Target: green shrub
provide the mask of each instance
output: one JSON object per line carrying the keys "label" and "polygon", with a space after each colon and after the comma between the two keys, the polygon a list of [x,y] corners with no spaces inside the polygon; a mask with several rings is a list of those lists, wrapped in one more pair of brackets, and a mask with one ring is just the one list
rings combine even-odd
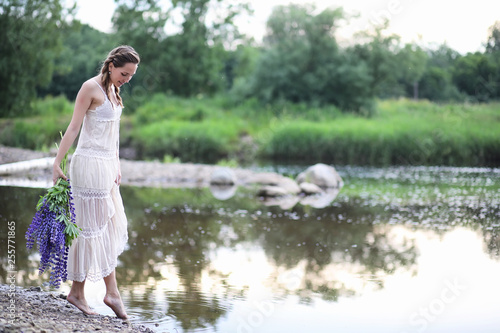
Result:
{"label": "green shrub", "polygon": [[192,99],[185,99],[177,97],[168,96],[164,94],[156,94],[144,104],[142,106],[138,107],[133,117],[135,124],[140,125],[148,124],[165,120],[175,120],[199,122],[209,118],[212,119],[217,118],[221,111],[219,107],[215,104],[213,100],[190,98]]}
{"label": "green shrub", "polygon": [[178,121],[163,121],[139,127],[133,134],[133,138],[140,158],[156,158],[160,159],[167,155],[178,157],[184,162],[200,162],[213,163],[229,154],[237,137],[237,133],[233,127],[229,127],[222,123],[211,122],[193,123]]}
{"label": "green shrub", "polygon": [[277,126],[261,141],[261,151],[264,156],[273,160],[319,162],[342,164],[379,165],[409,164],[414,165],[487,165],[497,164],[500,160],[500,138],[497,134],[499,115],[497,106],[491,105],[486,106],[438,105],[433,103],[408,101],[385,101],[380,103],[379,115],[371,119],[346,115],[333,120],[320,122],[313,122],[298,120],[289,120]]}
{"label": "green shrub", "polygon": [[0,144],[9,146],[40,150],[49,147],[53,147],[54,143],[60,141],[60,131],[64,132],[69,124],[73,110],[73,103],[70,102],[63,96],[54,97],[48,96],[43,99],[36,100],[32,102],[31,117],[4,119],[0,121]]}
{"label": "green shrub", "polygon": [[56,97],[48,96],[42,99],[35,100],[32,104],[32,115],[37,115],[45,117],[49,116],[72,115],[74,107],[74,103],[69,102],[65,96],[58,96]]}
{"label": "green shrub", "polygon": [[67,117],[60,118],[58,117],[36,117],[38,118],[23,119],[19,119],[4,121],[0,126],[2,129],[0,132],[0,143],[7,146],[19,147],[36,150],[40,150],[44,148],[53,146],[55,143],[60,141],[60,131],[65,131],[69,121]]}

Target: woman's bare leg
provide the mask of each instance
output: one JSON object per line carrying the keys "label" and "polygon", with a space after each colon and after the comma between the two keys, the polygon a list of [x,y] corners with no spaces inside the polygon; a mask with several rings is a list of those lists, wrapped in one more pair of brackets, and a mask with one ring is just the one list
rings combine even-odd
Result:
{"label": "woman's bare leg", "polygon": [[106,286],[106,294],[104,298],[104,303],[112,309],[119,318],[123,319],[127,319],[128,317],[126,312],[120,295],[118,289],[116,279],[115,270],[111,274],[103,278]]}
{"label": "woman's bare leg", "polygon": [[84,291],[85,279],[83,282],[73,281],[71,289],[67,297],[68,302],[69,302],[75,306],[79,309],[84,313],[88,315],[94,315],[98,313],[92,311],[89,306],[85,298]]}

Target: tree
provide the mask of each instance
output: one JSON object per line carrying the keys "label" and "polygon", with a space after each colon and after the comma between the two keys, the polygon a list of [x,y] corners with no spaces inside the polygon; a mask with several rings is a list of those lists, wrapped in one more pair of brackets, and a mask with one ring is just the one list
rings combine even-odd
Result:
{"label": "tree", "polygon": [[396,60],[399,68],[397,76],[399,81],[404,88],[407,96],[411,96],[415,99],[419,99],[419,83],[425,71],[428,57],[427,53],[422,48],[415,44],[406,44],[396,55]]}
{"label": "tree", "polygon": [[383,24],[374,26],[373,30],[361,32],[357,34],[357,43],[347,51],[354,57],[358,57],[359,61],[364,61],[367,65],[371,79],[369,85],[370,93],[372,96],[385,97],[391,97],[400,95],[402,93],[398,83],[398,63],[396,56],[399,46],[399,36],[393,34],[385,36],[384,32],[389,26],[387,19]]}
{"label": "tree", "polygon": [[245,80],[252,74],[255,69],[256,62],[260,54],[260,49],[247,41],[247,44],[241,44],[236,47],[236,50],[230,50],[224,67],[227,84],[227,90],[232,92],[233,94],[239,95],[236,91],[245,85]]}
{"label": "tree", "polygon": [[496,21],[494,25],[492,25],[489,29],[489,36],[486,45],[486,52],[489,53],[495,53],[500,51],[500,21]]}
{"label": "tree", "polygon": [[[234,18],[248,8],[246,4],[234,5],[231,1],[219,0],[172,0],[172,7],[166,10],[153,0],[135,0],[131,2],[126,0],[117,0],[119,6],[113,17],[114,29],[122,42],[132,44],[140,54],[143,63],[138,73],[136,83],[144,94],[149,94],[153,92],[167,92],[182,96],[191,96],[199,94],[211,94],[223,89],[225,85],[224,68],[227,57],[225,47],[231,47],[240,36],[233,22]],[[165,33],[165,26],[173,10],[179,10],[183,18],[178,33],[169,35]],[[216,6],[219,13],[224,13],[208,21],[207,14]]]}
{"label": "tree", "polygon": [[78,20],[74,20],[60,30],[63,36],[62,49],[60,55],[54,60],[55,68],[51,82],[47,87],[38,89],[38,96],[53,95],[65,95],[69,100],[74,100],[83,82],[98,73],[102,62],[111,48],[110,43],[111,37],[107,34],[99,31],[86,24],[81,24]]}
{"label": "tree", "polygon": [[182,24],[182,32],[177,35],[169,37],[165,42],[168,57],[173,66],[169,66],[169,88],[176,94],[183,96],[189,96],[202,93],[210,94],[220,89],[221,86],[216,73],[221,72],[223,63],[217,62],[214,56],[213,48],[208,45],[208,29],[205,23],[207,10],[210,0],[196,0],[194,1],[174,1],[174,4],[181,6],[184,16],[184,21]]}
{"label": "tree", "polygon": [[457,60],[453,69],[453,81],[459,90],[463,93],[467,94],[473,101],[486,102],[494,98],[498,97],[498,69],[499,69],[491,57],[487,54],[477,53],[470,53],[462,57]]}
{"label": "tree", "polygon": [[316,15],[312,14],[316,8],[312,5],[296,5],[292,4],[287,6],[276,6],[267,22],[267,32],[264,49],[255,66],[255,70],[246,82],[246,96],[255,96],[265,103],[286,100],[294,103],[327,104],[335,104],[345,109],[357,111],[367,105],[366,101],[369,97],[366,87],[368,83],[367,69],[364,64],[351,61],[348,56],[339,49],[334,33],[339,21],[344,18],[342,9],[327,9]]}
{"label": "tree", "polygon": [[171,66],[171,64],[162,62],[164,50],[161,49],[161,42],[167,37],[165,31],[165,26],[170,17],[171,9],[165,9],[159,6],[158,2],[153,0],[115,0],[117,7],[112,18],[114,34],[114,38],[118,41],[118,44],[127,44],[133,46],[139,54],[141,58],[141,63],[134,78],[129,84],[124,87],[123,92],[124,96],[131,94],[131,98],[127,98],[127,108],[124,110],[133,110],[142,102],[145,97],[153,95],[154,92],[166,91],[167,66]]}
{"label": "tree", "polygon": [[59,0],[16,0],[8,1],[2,0],[0,5],[0,98],[2,102],[0,108],[0,117],[26,114],[29,110],[31,101],[36,97],[36,88],[46,86],[50,83],[54,69],[54,60],[62,49],[60,29],[65,25],[64,17],[72,14],[72,9],[63,9]]}
{"label": "tree", "polygon": [[419,88],[419,93],[421,98],[425,98],[434,101],[439,101],[462,100],[465,95],[461,95],[457,88],[453,82],[452,72],[455,62],[460,58],[460,54],[445,44],[441,44],[436,50],[428,50],[428,58],[426,68],[420,81]]}
{"label": "tree", "polygon": [[495,72],[493,74],[495,82],[495,87],[489,87],[495,91],[494,97],[497,99],[500,98],[500,21],[496,21],[494,25],[489,28],[489,35],[488,40],[486,46],[486,53],[490,58],[490,59],[494,64],[496,68]]}

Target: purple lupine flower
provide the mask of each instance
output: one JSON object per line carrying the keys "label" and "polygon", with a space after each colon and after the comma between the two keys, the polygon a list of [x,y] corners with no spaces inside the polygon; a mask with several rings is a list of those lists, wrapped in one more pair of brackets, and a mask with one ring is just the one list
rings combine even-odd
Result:
{"label": "purple lupine flower", "polygon": [[28,249],[32,249],[36,241],[37,248],[41,256],[39,268],[39,275],[43,274],[46,270],[50,270],[50,285],[56,288],[60,286],[61,281],[66,281],[67,277],[67,263],[69,246],[71,242],[78,234],[78,228],[76,225],[72,193],[69,181],[59,182],[54,186],[60,191],[52,191],[52,188],[48,190],[47,194],[41,198],[38,204],[36,213],[26,233],[27,244],[26,245]]}

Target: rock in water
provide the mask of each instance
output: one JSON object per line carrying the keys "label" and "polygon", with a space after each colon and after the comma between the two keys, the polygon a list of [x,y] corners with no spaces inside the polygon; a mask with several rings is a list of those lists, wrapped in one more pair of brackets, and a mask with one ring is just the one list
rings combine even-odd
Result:
{"label": "rock in water", "polygon": [[289,193],[286,190],[278,186],[268,185],[261,187],[258,192],[257,195],[261,197],[280,197],[285,196]]}
{"label": "rock in water", "polygon": [[210,184],[215,185],[232,185],[236,184],[236,176],[233,170],[229,168],[225,167],[219,167],[221,168],[216,168],[212,173],[210,179]]}
{"label": "rock in water", "polygon": [[301,192],[307,195],[317,194],[325,192],[318,186],[318,185],[307,182],[301,182],[300,185]]}
{"label": "rock in water", "polygon": [[297,183],[302,184],[300,183],[306,182],[314,184],[322,188],[341,188],[343,185],[343,180],[337,172],[334,167],[324,164],[320,163],[312,166],[308,168],[297,176]]}

